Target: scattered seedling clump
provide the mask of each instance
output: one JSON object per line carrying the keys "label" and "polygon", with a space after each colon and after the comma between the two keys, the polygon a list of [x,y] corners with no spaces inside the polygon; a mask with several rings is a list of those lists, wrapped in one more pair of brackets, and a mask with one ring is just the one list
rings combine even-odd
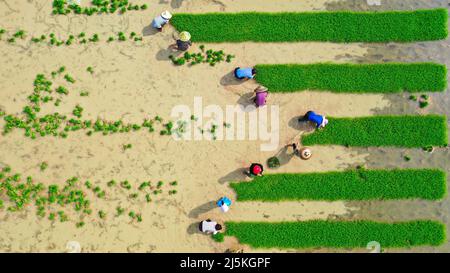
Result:
{"label": "scattered seedling clump", "polygon": [[[105,198],[106,192],[99,184],[95,185],[88,180],[82,184],[77,177],[73,177],[67,180],[63,185],[53,184],[46,186],[42,183],[37,183],[30,177],[23,179],[21,174],[17,173],[13,173],[10,167],[7,166],[0,170],[0,208],[5,208],[9,212],[23,211],[27,206],[35,204],[36,210],[36,214],[41,218],[46,218],[52,222],[57,221],[64,222],[69,221],[73,221],[78,229],[85,226],[86,222],[86,217],[97,217],[103,220],[107,217],[105,210],[92,208],[90,204],[94,204],[90,198],[103,198],[108,202],[113,202],[116,200]],[[165,183],[160,181],[153,187],[149,181],[141,183],[137,190],[129,195],[128,190],[135,189],[127,180],[120,184],[125,187],[128,196],[136,206],[151,202],[150,193],[156,189],[160,194]],[[142,222],[142,214],[132,209],[127,209],[121,204],[116,207],[116,216],[124,215],[126,211],[131,218],[137,222]],[[107,184],[109,188],[117,186],[115,180],[111,180]],[[168,195],[172,195],[177,191],[172,189]],[[171,187],[177,186],[174,182],[169,183]],[[145,197],[141,197],[141,193],[145,195]],[[95,209],[96,213],[92,214]]]}
{"label": "scattered seedling clump", "polygon": [[177,58],[172,55],[169,56],[170,60],[172,60],[173,64],[180,66],[187,63],[191,66],[202,63],[209,63],[211,67],[216,65],[214,64],[224,61],[230,63],[235,56],[230,54],[226,55],[223,50],[215,51],[211,49],[205,50],[203,44],[200,47],[201,52],[193,53],[185,52],[183,56]]}
{"label": "scattered seedling clump", "polygon": [[91,6],[87,7],[82,7],[75,3],[70,3],[66,0],[53,0],[53,15],[66,15],[72,13],[80,15],[85,15],[90,16],[96,14],[109,14],[118,13],[123,14],[129,11],[145,10],[149,7],[145,4],[138,5],[132,3],[127,0],[91,0]]}
{"label": "scattered seedling clump", "polygon": [[[73,34],[69,34],[66,38],[58,38],[55,33],[45,34],[40,35],[29,38],[29,41],[34,44],[45,44],[49,46],[69,46],[79,44],[97,43],[102,41],[100,35],[95,33],[89,38],[87,36],[85,32],[82,32],[77,35]],[[8,43],[15,43],[18,39],[28,41],[26,31],[20,30],[5,38]],[[136,32],[132,32],[128,35],[131,41],[138,42],[142,41],[144,37],[136,35]],[[125,33],[119,31],[118,36],[118,41],[126,41],[127,39]],[[0,40],[2,40],[2,36],[7,33],[5,29],[0,29]],[[114,41],[114,37],[110,36],[106,41],[107,43]]]}
{"label": "scattered seedling clump", "polygon": [[[96,120],[82,120],[83,106],[77,105],[72,112],[73,118],[69,117],[58,112],[51,114],[40,114],[42,106],[53,100],[56,107],[60,106],[63,96],[68,96],[70,93],[69,89],[63,85],[53,88],[53,84],[52,80],[57,80],[63,75],[66,82],[70,84],[75,84],[76,80],[66,72],[66,68],[63,66],[51,73],[52,81],[42,73],[37,75],[34,82],[34,91],[28,98],[28,105],[24,106],[22,115],[9,115],[1,111],[2,116],[6,123],[4,125],[3,134],[7,134],[16,129],[21,129],[25,131],[25,136],[29,137],[33,139],[50,135],[64,138],[68,137],[69,133],[75,131],[84,130],[89,137],[95,133],[100,133],[103,135],[108,135],[118,133],[125,133],[138,131],[146,127],[150,133],[155,131],[154,125],[156,121],[162,127],[160,135],[172,135],[173,123],[170,121],[162,125],[162,118],[157,116],[153,119],[146,119],[140,124],[127,124],[120,120],[116,121]],[[79,96],[86,96],[90,93],[86,91],[81,91]]]}

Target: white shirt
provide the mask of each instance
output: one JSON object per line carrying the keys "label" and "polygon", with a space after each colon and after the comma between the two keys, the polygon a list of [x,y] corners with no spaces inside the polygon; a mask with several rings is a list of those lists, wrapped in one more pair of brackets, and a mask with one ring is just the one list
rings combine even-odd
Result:
{"label": "white shirt", "polygon": [[215,229],[215,227],[217,224],[217,222],[212,221],[208,222],[206,221],[202,221],[202,231],[207,233],[211,233],[215,234],[219,232]]}
{"label": "white shirt", "polygon": [[170,21],[164,18],[160,15],[158,17],[154,18],[153,23],[152,21],[152,26],[155,28],[162,28],[162,26],[163,26],[168,22]]}
{"label": "white shirt", "polygon": [[224,213],[228,211],[229,210],[229,206],[225,204],[223,204],[220,208],[223,213],[224,211]]}
{"label": "white shirt", "polygon": [[323,119],[322,124],[318,127],[320,128],[324,128],[328,123],[328,121],[324,116]]}

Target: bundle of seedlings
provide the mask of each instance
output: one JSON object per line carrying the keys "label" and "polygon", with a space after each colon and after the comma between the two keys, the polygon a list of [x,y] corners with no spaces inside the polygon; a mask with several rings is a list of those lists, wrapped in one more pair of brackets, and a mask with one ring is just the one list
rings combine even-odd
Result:
{"label": "bundle of seedlings", "polygon": [[77,14],[82,14],[90,16],[94,14],[111,14],[119,11],[122,15],[128,11],[139,10],[145,10],[148,8],[147,4],[142,4],[140,5],[131,3],[127,0],[91,0],[91,7],[83,7],[76,3],[70,3],[66,0],[53,0],[53,14],[58,15],[64,15],[72,13]]}

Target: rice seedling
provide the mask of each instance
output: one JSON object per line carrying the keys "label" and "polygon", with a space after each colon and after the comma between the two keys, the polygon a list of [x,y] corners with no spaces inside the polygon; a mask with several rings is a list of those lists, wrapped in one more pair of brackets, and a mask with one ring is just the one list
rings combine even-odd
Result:
{"label": "rice seedling", "polygon": [[89,39],[90,42],[98,42],[99,41],[99,37],[98,34],[92,34],[94,35],[90,38]]}
{"label": "rice seedling", "polygon": [[129,190],[131,189],[131,184],[127,181],[129,180],[124,180],[126,181],[122,181],[120,184],[121,187],[126,189]]}
{"label": "rice seedling", "polygon": [[221,232],[214,234],[212,236],[213,240],[219,243],[224,241],[225,234],[223,233],[219,233]]}
{"label": "rice seedling", "polygon": [[121,41],[126,41],[126,37],[124,33],[123,32],[119,32],[118,35],[118,40]]}
{"label": "rice seedling", "polygon": [[98,215],[100,219],[105,219],[106,217],[106,213],[102,210],[101,209],[98,213]]}
{"label": "rice seedling", "polygon": [[72,112],[73,115],[79,118],[83,117],[82,116],[82,113],[84,109],[80,106],[78,105],[77,104]]}
{"label": "rice seedling", "polygon": [[45,171],[47,169],[48,165],[46,162],[42,162],[40,165],[40,169],[41,171]]}
{"label": "rice seedling", "polygon": [[14,36],[12,37],[17,38],[24,39],[25,37],[25,32],[24,30],[20,30],[18,31],[12,35]]}
{"label": "rice seedling", "polygon": [[274,169],[280,167],[280,165],[281,165],[279,160],[278,157],[274,156],[272,157],[270,157],[267,161],[267,163],[269,167],[270,168]]}
{"label": "rice seedling", "polygon": [[137,188],[142,191],[143,190],[147,187],[150,187],[151,185],[152,184],[148,181],[146,182],[141,183],[139,187]]}
{"label": "rice seedling", "polygon": [[132,148],[132,144],[124,144],[122,147],[124,151]]}
{"label": "rice seedling", "polygon": [[112,187],[117,185],[117,182],[114,180],[112,180],[108,182],[107,185],[108,187]]}
{"label": "rice seedling", "polygon": [[90,66],[88,67],[87,67],[86,71],[90,73],[91,74],[95,73],[94,72],[94,69]]}
{"label": "rice seedling", "polygon": [[138,198],[139,194],[137,193],[133,193],[129,195],[129,198],[134,199]]}
{"label": "rice seedling", "polygon": [[119,216],[123,215],[123,214],[125,211],[125,209],[120,207],[119,205],[117,208],[116,206],[116,217]]}
{"label": "rice seedling", "polygon": [[148,203],[152,201],[151,196],[150,198],[150,194],[146,194],[145,199],[146,197],[146,202],[148,202]]}

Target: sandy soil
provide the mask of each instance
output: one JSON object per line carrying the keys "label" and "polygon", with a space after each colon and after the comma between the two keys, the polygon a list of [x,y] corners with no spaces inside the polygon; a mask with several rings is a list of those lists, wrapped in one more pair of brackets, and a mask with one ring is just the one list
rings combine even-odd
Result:
{"label": "sandy soil", "polygon": [[[70,134],[67,139],[47,137],[33,140],[24,137],[20,130],[0,138],[0,163],[10,165],[14,170],[44,183],[62,183],[68,178],[76,176],[83,181],[88,179],[104,188],[109,180],[128,180],[134,184],[147,180],[178,181],[177,194],[172,196],[165,195],[149,205],[134,203],[120,190],[107,191],[107,199],[95,201],[92,207],[104,209],[111,216],[117,205],[141,210],[144,222],[138,224],[130,223],[127,216],[109,217],[103,222],[88,217],[85,228],[77,229],[73,222],[55,223],[37,218],[32,207],[20,213],[1,212],[0,252],[63,252],[68,241],[79,241],[84,252],[222,252],[229,248],[241,248],[231,237],[223,244],[214,243],[210,238],[197,232],[197,222],[204,219],[267,221],[321,219],[345,215],[354,209],[341,202],[235,203],[229,213],[223,215],[211,203],[223,195],[236,198],[227,185],[229,181],[244,179],[241,170],[252,162],[263,162],[277,153],[282,159],[282,166],[275,172],[305,172],[343,169],[363,162],[367,154],[359,154],[342,147],[313,147],[314,156],[309,162],[290,156],[283,146],[298,137],[300,130],[291,122],[299,115],[311,109],[334,116],[356,116],[371,115],[376,110],[389,106],[387,101],[378,95],[338,95],[327,93],[303,92],[283,95],[271,94],[269,104],[280,106],[280,146],[273,152],[260,152],[260,141],[175,141],[171,138],[143,132],[109,136],[96,135],[89,137],[82,132]],[[230,80],[229,73],[234,67],[262,63],[302,63],[332,61],[337,62],[351,61],[365,54],[367,49],[360,44],[305,43],[273,44],[207,44],[207,48],[220,49],[237,56],[231,64],[224,63],[216,66],[174,67],[167,59],[174,29],[168,28],[157,34],[149,30],[148,25],[152,18],[165,8],[177,12],[240,11],[244,10],[275,11],[287,10],[298,11],[322,9],[326,1],[287,0],[273,1],[266,0],[226,1],[161,1],[136,1],[149,4],[149,10],[118,15],[86,16],[50,16],[51,1],[0,0],[0,26],[12,32],[20,28],[32,35],[54,32],[57,36],[64,37],[84,31],[88,36],[97,32],[103,39],[119,31],[143,33],[143,43],[119,42],[52,47],[20,41],[13,45],[0,41],[0,54],[2,61],[0,68],[0,108],[9,113],[19,113],[31,92],[34,78],[38,73],[49,73],[64,64],[77,81],[73,89],[90,91],[89,97],[79,97],[75,91],[66,97],[57,111],[68,114],[77,103],[84,106],[85,118],[123,119],[128,122],[141,122],[144,118],[158,115],[168,118],[173,107],[182,103],[192,107],[194,95],[202,97],[204,105],[215,104],[222,106],[246,103],[247,96],[257,85],[251,81],[237,85]],[[44,161],[48,162],[49,168],[42,173],[38,165]],[[122,144],[133,144],[133,149],[123,151]],[[91,76],[85,69],[91,65],[95,72]],[[49,105],[44,111],[52,112],[56,109]]]}

